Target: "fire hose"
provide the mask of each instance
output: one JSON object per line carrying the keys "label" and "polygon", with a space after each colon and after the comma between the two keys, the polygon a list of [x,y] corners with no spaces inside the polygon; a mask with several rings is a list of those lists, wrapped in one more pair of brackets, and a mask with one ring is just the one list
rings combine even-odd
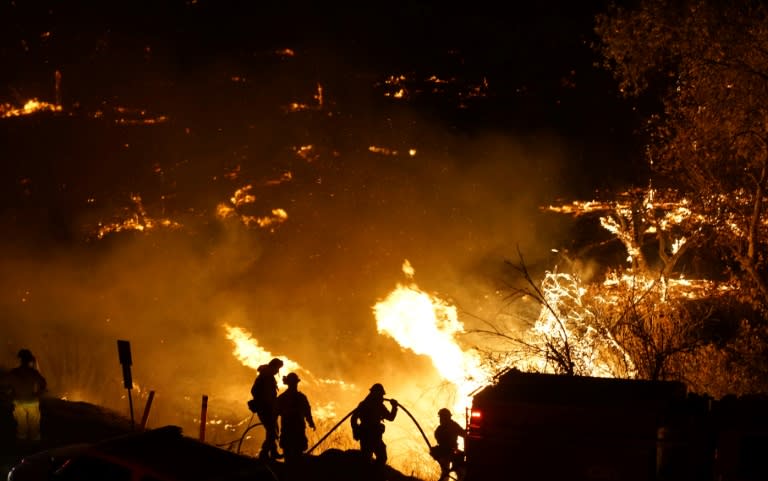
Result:
{"label": "fire hose", "polygon": [[[314,445],[306,451],[306,454],[309,454],[319,445],[332,433],[347,419],[354,413],[354,409],[346,415],[327,433]],[[410,418],[414,423],[418,429],[430,450],[432,447],[430,441],[417,421],[414,417],[402,404],[398,403],[398,407],[402,409]],[[384,398],[384,400],[391,402],[393,400]]]}
{"label": "fire hose", "polygon": [[246,435],[251,429],[260,425],[262,425],[262,423],[257,423],[250,425],[251,420],[252,421],[255,414],[252,414],[247,427],[240,438],[237,449],[237,453],[240,454],[240,451],[241,447]]}
{"label": "fire hose", "polygon": [[[335,425],[316,443],[305,452],[309,454],[316,448],[331,434],[343,424],[354,412],[354,409],[347,414]],[[398,407],[404,411],[415,424],[422,436],[430,451],[432,447],[428,438],[414,416],[402,404],[398,403]],[[239,454],[243,442],[247,433],[255,427],[262,425],[262,423],[251,424],[249,419],[249,425],[244,431],[240,438],[237,449],[237,453]],[[383,399],[391,403],[392,399]],[[253,420],[253,414],[250,419]]]}

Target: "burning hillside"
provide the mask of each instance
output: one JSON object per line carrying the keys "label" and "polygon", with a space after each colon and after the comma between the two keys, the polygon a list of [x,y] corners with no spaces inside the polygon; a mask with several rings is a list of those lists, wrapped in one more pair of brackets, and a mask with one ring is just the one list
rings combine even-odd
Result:
{"label": "burning hillside", "polygon": [[[6,120],[5,129],[15,134],[8,153],[19,162],[5,163],[11,196],[4,224],[26,243],[10,242],[6,249],[3,307],[9,313],[7,365],[15,346],[27,345],[35,350],[56,394],[67,399],[88,401],[126,410],[113,348],[115,338],[130,339],[134,347],[135,403],[143,407],[150,390],[157,392],[149,422],[195,426],[201,395],[210,395],[211,442],[228,442],[243,432],[249,419],[245,404],[256,364],[265,356],[281,356],[299,373],[319,419],[329,427],[353,408],[373,382],[381,382],[431,431],[440,406],[466,406],[467,380],[473,386],[489,376],[476,357],[467,356],[452,336],[461,333],[456,308],[422,292],[423,302],[435,302],[437,317],[424,319],[434,325],[439,351],[426,351],[395,333],[416,320],[383,312],[390,292],[403,274],[397,272],[405,257],[421,265],[424,285],[463,300],[468,309],[488,309],[474,295],[482,288],[482,258],[501,252],[511,230],[522,243],[532,243],[537,235],[531,224],[498,223],[493,211],[522,212],[535,201],[520,194],[496,203],[494,189],[505,191],[510,181],[497,176],[500,169],[510,171],[525,168],[508,159],[545,155],[496,138],[456,147],[446,154],[435,149],[436,136],[425,129],[418,139],[388,119],[385,137],[372,110],[366,125],[352,124],[329,89],[315,109],[290,111],[277,108],[243,118],[242,128],[197,126],[169,110],[168,120],[159,124],[115,122],[66,107],[45,118],[33,113]],[[416,428],[405,416],[391,430],[393,463],[404,462],[408,451],[427,453]],[[264,351],[248,359],[247,338]],[[471,167],[461,165],[464,154],[484,159]],[[402,313],[419,306],[403,297]],[[66,142],[62,131],[75,132]],[[444,320],[449,306],[453,320]]]}
{"label": "burning hillside", "polygon": [[[468,394],[509,363],[484,357],[467,334],[483,319],[492,319],[505,305],[500,262],[517,245],[536,262],[558,244],[566,228],[538,209],[568,188],[560,176],[569,155],[554,135],[483,133],[469,126],[474,119],[508,116],[510,93],[460,48],[441,48],[436,60],[374,71],[366,59],[346,58],[320,47],[240,43],[225,55],[205,57],[203,42],[188,38],[177,58],[170,42],[118,29],[76,34],[63,22],[28,40],[38,20],[20,7],[8,7],[25,20],[24,43],[11,42],[3,54],[25,77],[11,82],[9,100],[0,97],[3,195],[2,305],[7,347],[2,363],[9,366],[19,345],[34,350],[56,396],[126,410],[114,339],[130,339],[134,350],[134,396],[138,408],[156,391],[149,425],[177,424],[189,431],[199,420],[201,395],[209,396],[209,441],[222,444],[237,439],[251,420],[245,404],[257,365],[276,355],[287,361],[285,372],[297,370],[318,418],[328,428],[355,407],[373,382],[381,382],[430,432],[437,423],[436,410],[447,405],[460,413]],[[402,415],[388,431],[392,462],[405,472],[414,452],[426,458],[426,449],[412,420]],[[318,449],[352,443],[345,429]],[[516,85],[512,96],[525,106],[532,87]],[[184,14],[205,17],[198,2],[186,2]],[[258,442],[250,438],[243,449],[253,449]],[[72,62],[88,53],[88,63]]]}

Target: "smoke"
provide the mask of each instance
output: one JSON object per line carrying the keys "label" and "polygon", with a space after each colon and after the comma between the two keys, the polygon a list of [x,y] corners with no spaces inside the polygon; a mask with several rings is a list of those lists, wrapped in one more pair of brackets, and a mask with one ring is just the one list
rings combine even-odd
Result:
{"label": "smoke", "polygon": [[[16,134],[4,152],[7,186],[3,223],[8,236],[0,254],[0,297],[4,346],[2,365],[10,365],[18,348],[29,347],[37,356],[54,394],[98,403],[126,411],[115,341],[131,340],[139,409],[150,389],[157,392],[150,424],[192,422],[198,414],[200,396],[209,394],[211,417],[248,418],[245,404],[255,372],[236,361],[223,324],[245,327],[269,352],[297,361],[304,369],[302,385],[317,405],[332,403],[338,420],[356,405],[373,382],[383,382],[388,392],[430,423],[446,390],[429,361],[399,347],[395,341],[378,334],[371,307],[403,280],[402,261],[410,260],[419,286],[461,306],[463,312],[490,316],[498,306],[504,259],[515,258],[519,249],[533,265],[558,246],[565,230],[538,210],[566,189],[562,171],[569,158],[567,147],[555,135],[482,132],[454,128],[457,120],[385,100],[368,75],[344,72],[345,62],[337,57],[330,72],[320,71],[323,61],[312,57],[308,75],[294,76],[298,59],[248,78],[244,87],[226,80],[240,65],[215,65],[171,88],[168,96],[151,93],[171,120],[158,126],[125,127],[77,116],[10,121],[0,127]],[[244,185],[252,185],[255,199],[242,213],[259,216],[281,207],[289,216],[284,223],[266,228],[243,224],[237,217],[217,218],[216,207]],[[148,217],[169,218],[181,227],[110,233],[99,239],[94,234],[100,224],[124,220],[137,212],[130,195],[139,194]],[[324,106],[288,114],[282,107],[296,101],[311,102],[318,83],[324,86]],[[345,390],[322,389],[319,379],[341,380],[351,386]],[[314,156],[311,161],[296,155],[296,146],[312,145]],[[290,182],[272,182],[285,172],[293,173]],[[387,147],[392,155],[370,151],[369,146]],[[140,98],[147,87],[138,87],[130,98]]]}

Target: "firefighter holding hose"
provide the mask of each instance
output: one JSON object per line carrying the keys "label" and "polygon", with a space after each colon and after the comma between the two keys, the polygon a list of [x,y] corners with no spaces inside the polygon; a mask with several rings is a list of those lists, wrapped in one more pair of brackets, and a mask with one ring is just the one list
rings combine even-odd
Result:
{"label": "firefighter holding hose", "polygon": [[366,460],[381,465],[387,464],[387,452],[386,445],[383,440],[383,436],[385,429],[384,420],[394,421],[398,411],[399,402],[390,398],[391,410],[386,407],[384,403],[385,390],[381,383],[375,383],[371,387],[367,396],[359,404],[352,413],[351,422],[354,440],[359,441],[362,454]]}
{"label": "firefighter holding hose", "polygon": [[438,412],[439,420],[439,424],[435,430],[434,434],[437,445],[433,446],[430,451],[431,456],[439,463],[441,470],[440,481],[446,481],[450,479],[450,473],[455,471],[458,481],[463,480],[465,472],[464,453],[458,448],[458,437],[466,438],[466,431],[457,422],[453,420],[451,412],[446,408],[441,408]]}

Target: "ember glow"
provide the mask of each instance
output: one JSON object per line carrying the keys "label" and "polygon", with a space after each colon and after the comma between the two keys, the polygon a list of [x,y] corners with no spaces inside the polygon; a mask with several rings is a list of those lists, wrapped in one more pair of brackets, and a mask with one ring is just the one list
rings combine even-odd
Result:
{"label": "ember glow", "polygon": [[95,235],[96,239],[101,239],[110,234],[125,231],[130,231],[145,232],[160,228],[175,229],[179,229],[183,226],[177,222],[167,218],[155,218],[149,215],[142,202],[141,196],[137,194],[132,194],[131,199],[133,204],[133,208],[126,208],[126,218],[106,223],[99,223]]}
{"label": "ember glow", "polygon": [[376,146],[369,146],[368,149],[370,152],[379,154],[384,155],[398,155],[398,151],[386,147]]}
{"label": "ember glow", "polygon": [[160,114],[153,114],[148,109],[122,106],[118,105],[116,106],[106,106],[89,113],[88,116],[93,119],[103,119],[114,123],[118,125],[129,126],[150,126],[165,123],[169,120],[168,116]]}
{"label": "ember glow", "polygon": [[[638,239],[644,235],[658,236],[663,235],[669,236],[668,247],[670,255],[675,256],[689,241],[686,232],[695,234],[702,225],[714,225],[730,229],[737,234],[742,230],[736,222],[719,222],[715,219],[694,213],[689,209],[690,200],[683,198],[678,199],[674,191],[649,188],[641,192],[625,192],[619,195],[616,202],[592,201],[575,201],[570,204],[545,207],[548,211],[561,213],[579,217],[594,213],[601,214],[599,218],[600,226],[612,234],[624,247],[627,253],[626,261],[630,267],[641,258],[641,243]],[[688,279],[681,275],[660,279],[655,273],[635,270],[620,276],[613,273],[604,280],[605,288],[623,288],[640,289],[640,294],[658,282],[663,282],[665,292],[669,295],[692,299],[701,297],[704,292],[711,292],[715,288],[720,291],[729,291],[737,286],[718,284],[706,279]]]}
{"label": "ember glow", "polygon": [[411,78],[404,74],[387,76],[380,84],[383,90],[383,96],[407,101],[413,97],[427,94],[434,95],[445,95],[453,97],[457,100],[457,107],[463,109],[468,107],[464,100],[483,98],[487,97],[489,89],[488,81],[485,76],[478,82],[468,82],[453,78],[445,78],[435,74],[429,75],[423,78]]}
{"label": "ember glow", "polygon": [[318,160],[319,156],[315,151],[314,145],[303,145],[298,147],[294,147],[294,151],[296,152],[296,155],[307,162],[312,162]]}
{"label": "ember glow", "polygon": [[8,103],[0,104],[0,118],[8,118],[29,115],[40,112],[62,112],[62,106],[58,104],[53,104],[37,100],[38,99],[30,99],[21,107],[16,107]]}
{"label": "ember glow", "polygon": [[322,110],[324,106],[324,99],[323,88],[321,84],[317,82],[315,92],[312,96],[313,101],[310,103],[292,102],[283,108],[285,112],[289,113],[316,110]]}
{"label": "ember glow", "polygon": [[[228,202],[219,203],[216,207],[216,214],[219,219],[235,218],[247,226],[256,226],[273,230],[276,226],[285,222],[288,218],[287,212],[281,208],[273,208],[270,213],[265,215],[254,215],[243,212],[246,206],[256,203],[257,198],[252,192],[253,188],[253,184],[249,184],[236,190],[230,198]],[[265,185],[277,185],[291,180],[293,175],[289,172],[285,172],[280,179],[265,182]]]}
{"label": "ember glow", "polygon": [[[578,217],[598,213],[599,224],[624,248],[626,264],[610,267],[591,282],[584,282],[577,273],[547,271],[541,286],[543,306],[528,342],[540,347],[541,357],[531,359],[533,368],[540,371],[563,369],[562,360],[567,359],[575,373],[611,377],[636,377],[641,370],[642,354],[630,353],[635,348],[636,336],[646,343],[651,331],[655,345],[670,342],[675,333],[659,331],[659,326],[674,326],[673,321],[665,322],[681,303],[720,296],[739,288],[735,280],[715,281],[705,278],[688,278],[676,267],[680,257],[704,228],[736,229],[729,220],[693,213],[689,207],[689,201],[670,190],[660,191],[651,188],[624,193],[613,202],[583,201],[555,207],[549,205],[548,210]],[[658,251],[658,260],[649,261],[647,253]]]}
{"label": "ember glow", "polygon": [[[368,147],[368,151],[372,153],[388,156],[396,156],[401,153],[397,150],[386,147],[372,145]],[[417,153],[417,149],[413,148],[407,150],[407,155],[410,157],[414,157]]]}

